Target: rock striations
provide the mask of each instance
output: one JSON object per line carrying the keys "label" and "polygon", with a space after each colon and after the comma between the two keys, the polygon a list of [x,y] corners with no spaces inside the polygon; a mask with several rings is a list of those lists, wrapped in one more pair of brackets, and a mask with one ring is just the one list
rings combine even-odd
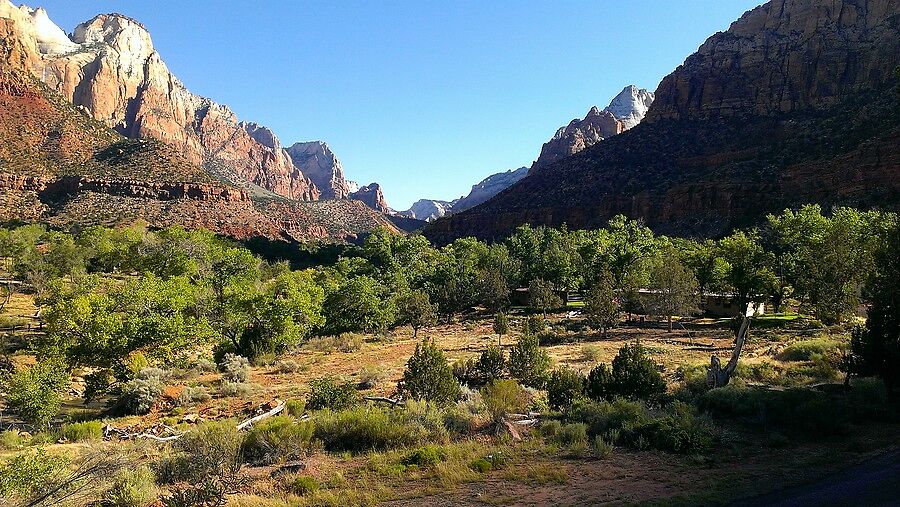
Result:
{"label": "rock striations", "polygon": [[900,64],[900,4],[894,0],[773,0],[744,14],[727,31],[715,34],[660,84],[643,122],[634,128],[532,172],[529,177],[480,206],[435,222],[424,233],[438,243],[469,235],[485,238],[500,238],[522,223],[598,227],[619,212],[642,220],[662,232],[681,234],[725,234],[734,227],[755,224],[766,214],[810,202],[831,205],[877,206],[892,209],[900,207],[900,129],[897,68]]}

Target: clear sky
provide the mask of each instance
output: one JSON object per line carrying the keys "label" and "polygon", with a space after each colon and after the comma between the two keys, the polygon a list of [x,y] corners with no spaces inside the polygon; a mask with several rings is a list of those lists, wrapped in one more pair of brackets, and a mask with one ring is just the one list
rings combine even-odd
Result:
{"label": "clear sky", "polygon": [[361,183],[381,182],[390,206],[403,210],[419,198],[451,199],[469,192],[470,186],[491,173],[530,164],[556,129],[596,105],[603,107],[628,83],[652,90],[712,33],[726,29],[732,21],[763,0],[408,1],[268,1],[30,0],[30,6],[45,6],[51,18],[67,32],[98,13],[119,12],[141,21],[150,30],[154,44],[173,72],[194,92],[229,106],[242,119],[270,126],[286,146],[301,140],[325,140],[341,160],[347,177]]}

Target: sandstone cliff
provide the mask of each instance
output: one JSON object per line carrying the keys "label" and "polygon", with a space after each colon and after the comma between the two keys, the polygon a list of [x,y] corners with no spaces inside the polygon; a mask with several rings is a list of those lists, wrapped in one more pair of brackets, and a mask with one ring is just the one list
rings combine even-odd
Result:
{"label": "sandstone cliff", "polygon": [[[397,229],[382,215],[357,202],[342,200],[326,202],[301,202],[275,197],[255,201],[248,190],[223,182],[185,157],[180,149],[158,140],[128,139],[96,120],[85,107],[78,108],[31,74],[40,48],[55,50],[66,45],[59,36],[38,38],[21,30],[21,22],[0,16],[0,221],[38,221],[61,227],[127,224],[141,219],[154,228],[177,224],[187,227],[201,227],[240,239],[260,237],[284,241],[351,241],[378,227]],[[271,148],[278,146],[277,139],[263,128],[246,124],[239,127],[260,146]],[[49,34],[45,23],[37,23]]]}
{"label": "sandstone cliff", "polygon": [[273,134],[270,138],[247,130],[247,125],[267,130],[257,125],[241,123],[227,107],[191,93],[170,71],[154,47],[149,32],[139,22],[118,14],[103,14],[77,26],[70,38],[50,20],[43,9],[17,8],[8,0],[0,0],[0,17],[11,19],[21,37],[31,40],[27,60],[32,73],[74,104],[84,108],[96,119],[126,136],[137,139],[157,139],[175,147],[192,162],[203,166],[217,177],[244,187],[245,182],[282,196],[303,200],[317,200],[321,195],[343,197],[346,191],[342,173],[332,180],[320,179],[323,184],[318,186],[298,168]]}
{"label": "sandstone cliff", "polygon": [[394,210],[389,207],[386,202],[381,188],[378,183],[372,183],[359,188],[356,192],[349,194],[350,199],[359,201],[367,205],[372,209],[385,214],[394,214]]}
{"label": "sandstone cliff", "polygon": [[895,209],[900,206],[900,116],[894,71],[900,64],[900,4],[891,0],[775,0],[746,13],[725,32],[714,35],[660,84],[644,121],[638,126],[539,170],[483,205],[438,221],[426,228],[426,235],[439,243],[467,235],[498,239],[522,223],[600,227],[615,213],[641,219],[665,233],[715,235],[758,222],[765,214],[809,202]]}
{"label": "sandstone cliff", "polygon": [[314,183],[321,190],[321,199],[342,199],[347,197],[351,191],[350,186],[345,178],[341,164],[335,154],[324,142],[318,141],[296,143],[286,150],[294,165]]}

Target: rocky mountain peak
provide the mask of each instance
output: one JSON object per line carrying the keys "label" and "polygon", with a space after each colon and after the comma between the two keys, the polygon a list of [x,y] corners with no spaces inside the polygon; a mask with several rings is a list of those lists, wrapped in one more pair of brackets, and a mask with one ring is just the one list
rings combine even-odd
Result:
{"label": "rocky mountain peak", "polygon": [[259,143],[273,150],[281,150],[281,144],[278,138],[272,130],[266,126],[260,125],[254,122],[242,122],[241,125],[250,137]]}
{"label": "rocky mountain peak", "polygon": [[634,85],[628,85],[617,95],[611,101],[605,110],[611,113],[619,120],[623,123],[624,130],[628,130],[638,124],[644,118],[654,99],[654,93],[647,90],[639,88]]}
{"label": "rocky mountain peak", "polygon": [[395,212],[386,203],[381,187],[378,183],[373,182],[368,185],[360,187],[359,190],[349,195],[349,199],[357,200],[362,202],[371,208],[382,213],[391,214]]}
{"label": "rocky mountain peak", "polygon": [[426,199],[421,199],[413,203],[408,210],[398,213],[402,216],[419,220],[430,222],[447,215],[450,214],[454,205],[459,200],[449,201]]}
{"label": "rocky mountain peak", "polygon": [[153,44],[149,33],[144,25],[129,17],[114,13],[112,14],[101,14],[88,21],[77,26],[72,35],[73,42],[87,45],[103,43],[118,51],[125,60],[146,60],[154,51]]}
{"label": "rocky mountain peak", "polygon": [[345,198],[352,192],[360,189],[352,189],[345,178],[341,162],[327,144],[321,141],[298,142],[286,149],[294,165],[316,184],[321,191],[323,199],[340,199]]}
{"label": "rocky mountain peak", "polygon": [[602,110],[593,105],[583,119],[573,119],[568,125],[557,130],[553,138],[542,146],[541,153],[530,169],[532,173],[557,161],[584,150],[602,140],[618,134],[635,126],[643,120],[654,99],[654,94],[648,90],[639,88],[634,85],[628,85],[612,99],[608,106]]}

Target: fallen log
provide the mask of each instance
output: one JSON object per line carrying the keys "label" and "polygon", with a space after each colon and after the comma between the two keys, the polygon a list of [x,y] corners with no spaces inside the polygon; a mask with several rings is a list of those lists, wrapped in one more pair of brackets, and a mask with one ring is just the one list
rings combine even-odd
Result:
{"label": "fallen log", "polygon": [[404,402],[400,399],[393,399],[385,397],[373,396],[364,396],[363,398],[364,400],[378,403],[387,403],[395,407],[398,406],[404,406]]}
{"label": "fallen log", "polygon": [[286,408],[286,402],[280,402],[276,407],[269,411],[249,419],[237,425],[236,429],[239,431],[263,419],[276,415],[281,412]]}
{"label": "fallen log", "polygon": [[[109,438],[113,435],[123,440],[147,439],[159,442],[169,442],[179,439],[189,432],[163,437],[146,432],[140,433],[131,433],[123,429],[117,428],[108,425],[103,428],[104,434],[104,438]],[[262,414],[257,415],[238,424],[235,428],[237,431],[241,431],[264,419],[281,413],[286,407],[286,403],[278,400],[278,404],[272,409]],[[308,420],[309,416],[305,413],[299,420]],[[163,425],[164,428],[170,431],[175,431],[167,426]]]}

